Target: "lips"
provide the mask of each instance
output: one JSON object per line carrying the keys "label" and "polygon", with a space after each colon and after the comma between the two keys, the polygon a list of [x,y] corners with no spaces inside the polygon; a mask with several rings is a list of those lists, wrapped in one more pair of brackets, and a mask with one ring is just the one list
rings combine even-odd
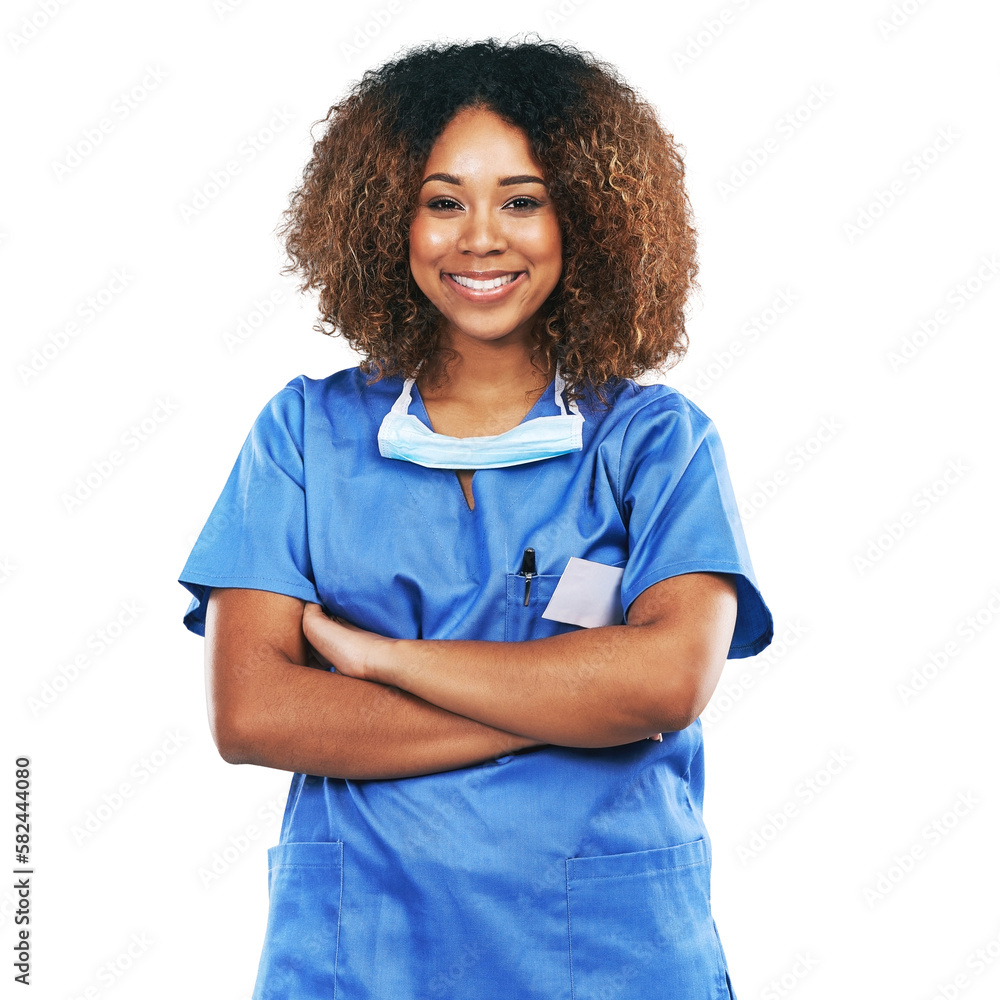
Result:
{"label": "lips", "polygon": [[485,271],[443,272],[442,280],[461,297],[470,301],[491,303],[505,297],[527,280],[527,271]]}
{"label": "lips", "polygon": [[511,272],[495,271],[475,272],[465,271],[467,272],[447,273],[450,278],[464,287],[479,291],[483,291],[502,286],[514,280],[521,272]]}

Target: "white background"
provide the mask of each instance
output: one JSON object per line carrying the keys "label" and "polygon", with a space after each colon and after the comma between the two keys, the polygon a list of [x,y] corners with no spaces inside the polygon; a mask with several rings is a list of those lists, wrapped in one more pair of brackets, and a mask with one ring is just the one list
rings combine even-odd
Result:
{"label": "white background", "polygon": [[[310,150],[309,128],[366,68],[417,41],[538,33],[571,41],[611,61],[648,97],[683,147],[701,242],[701,294],[692,301],[689,357],[663,379],[691,395],[720,427],[761,588],[775,615],[776,644],[754,660],[731,661],[706,716],[707,818],[714,845],[713,906],[739,997],[995,997],[1000,989],[996,679],[1000,600],[996,512],[997,172],[997,6],[981,0],[645,4],[630,0],[481,4],[403,1],[372,4],[192,0],[154,5],[96,0],[56,6],[7,4],[1,21],[5,151],[2,207],[4,488],[0,546],[4,651],[1,782],[12,802],[14,756],[33,759],[33,985],[43,998],[249,997],[266,919],[266,847],[276,841],[288,774],[222,762],[207,730],[200,640],[180,625],[189,597],[175,580],[260,407],[294,375],[324,376],[356,362],[344,345],[311,330],[316,308],[277,274],[283,257],[273,231]],[[0,887],[3,954],[11,957],[13,893]],[[78,479],[98,472],[91,495],[70,504]],[[14,867],[10,809],[0,865]],[[234,159],[240,168],[219,191],[212,177]],[[257,304],[271,296],[279,304],[262,323]],[[111,124],[86,156],[88,133]],[[764,312],[776,298],[792,303],[782,314]],[[116,448],[124,461],[100,473]]]}

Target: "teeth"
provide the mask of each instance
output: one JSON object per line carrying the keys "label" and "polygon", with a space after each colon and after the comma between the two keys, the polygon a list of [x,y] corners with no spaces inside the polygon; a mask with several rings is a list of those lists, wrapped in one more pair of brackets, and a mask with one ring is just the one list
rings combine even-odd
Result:
{"label": "teeth", "polygon": [[499,287],[512,281],[518,275],[511,273],[494,279],[486,280],[475,280],[462,275],[450,274],[450,277],[458,283],[466,287],[476,290],[487,290]]}

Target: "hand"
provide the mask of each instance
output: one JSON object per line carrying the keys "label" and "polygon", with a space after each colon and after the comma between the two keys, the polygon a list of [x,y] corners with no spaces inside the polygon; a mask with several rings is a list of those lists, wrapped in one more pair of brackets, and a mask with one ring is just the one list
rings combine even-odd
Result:
{"label": "hand", "polygon": [[393,640],[359,628],[339,618],[328,616],[320,605],[313,603],[306,603],[303,610],[302,625],[304,635],[313,649],[318,660],[324,661],[335,668],[337,672],[359,679],[382,682],[383,678],[379,673],[379,661],[385,659],[386,648]]}

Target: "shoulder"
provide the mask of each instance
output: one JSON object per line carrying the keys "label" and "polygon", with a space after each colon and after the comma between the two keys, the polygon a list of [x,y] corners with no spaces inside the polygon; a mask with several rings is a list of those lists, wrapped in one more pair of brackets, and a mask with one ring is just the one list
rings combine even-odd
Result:
{"label": "shoulder", "polygon": [[625,378],[607,390],[609,409],[603,412],[588,401],[586,412],[587,419],[594,415],[607,434],[621,438],[624,444],[631,439],[668,434],[686,438],[693,443],[699,443],[707,436],[715,433],[713,421],[693,401],[673,387],[661,383],[641,384]]}
{"label": "shoulder", "polygon": [[360,373],[354,368],[334,373],[324,378],[316,379],[303,374],[293,378],[267,400],[257,416],[252,433],[255,438],[262,440],[269,437],[290,435],[293,439],[301,444],[306,426],[317,411],[331,412],[329,400],[348,397]]}
{"label": "shoulder", "polygon": [[322,378],[314,378],[301,374],[292,379],[277,393],[275,398],[297,396],[308,404],[330,395],[354,395],[365,387],[366,378],[357,366],[338,371]]}
{"label": "shoulder", "polygon": [[653,497],[657,503],[679,495],[676,490],[698,494],[716,491],[720,481],[729,482],[725,453],[720,436],[712,420],[691,400],[670,386],[656,384],[637,387],[627,393],[620,415],[622,423],[617,445],[616,483],[623,500],[642,495],[648,503]]}
{"label": "shoulder", "polygon": [[386,378],[372,384],[369,377],[357,365],[321,378],[316,378],[300,375],[288,383],[278,396],[295,394],[300,397],[307,412],[321,409],[332,416],[366,405],[377,405],[383,396],[391,401],[399,394],[402,383],[400,378]]}
{"label": "shoulder", "polygon": [[319,378],[300,375],[292,379],[271,398],[258,419],[258,428],[261,435],[290,437],[303,455],[314,452],[318,448],[324,451],[333,445],[341,447],[349,443],[372,438],[373,434],[399,394],[402,384],[400,378],[386,378],[372,383],[370,377],[356,366]]}
{"label": "shoulder", "polygon": [[375,385],[368,385],[368,377],[356,366],[319,378],[314,378],[301,374],[292,379],[267,402],[265,410],[289,419],[295,417],[323,412],[330,416],[349,411],[353,407],[360,406],[366,398],[399,391],[398,379],[394,387],[385,384],[388,380]]}

